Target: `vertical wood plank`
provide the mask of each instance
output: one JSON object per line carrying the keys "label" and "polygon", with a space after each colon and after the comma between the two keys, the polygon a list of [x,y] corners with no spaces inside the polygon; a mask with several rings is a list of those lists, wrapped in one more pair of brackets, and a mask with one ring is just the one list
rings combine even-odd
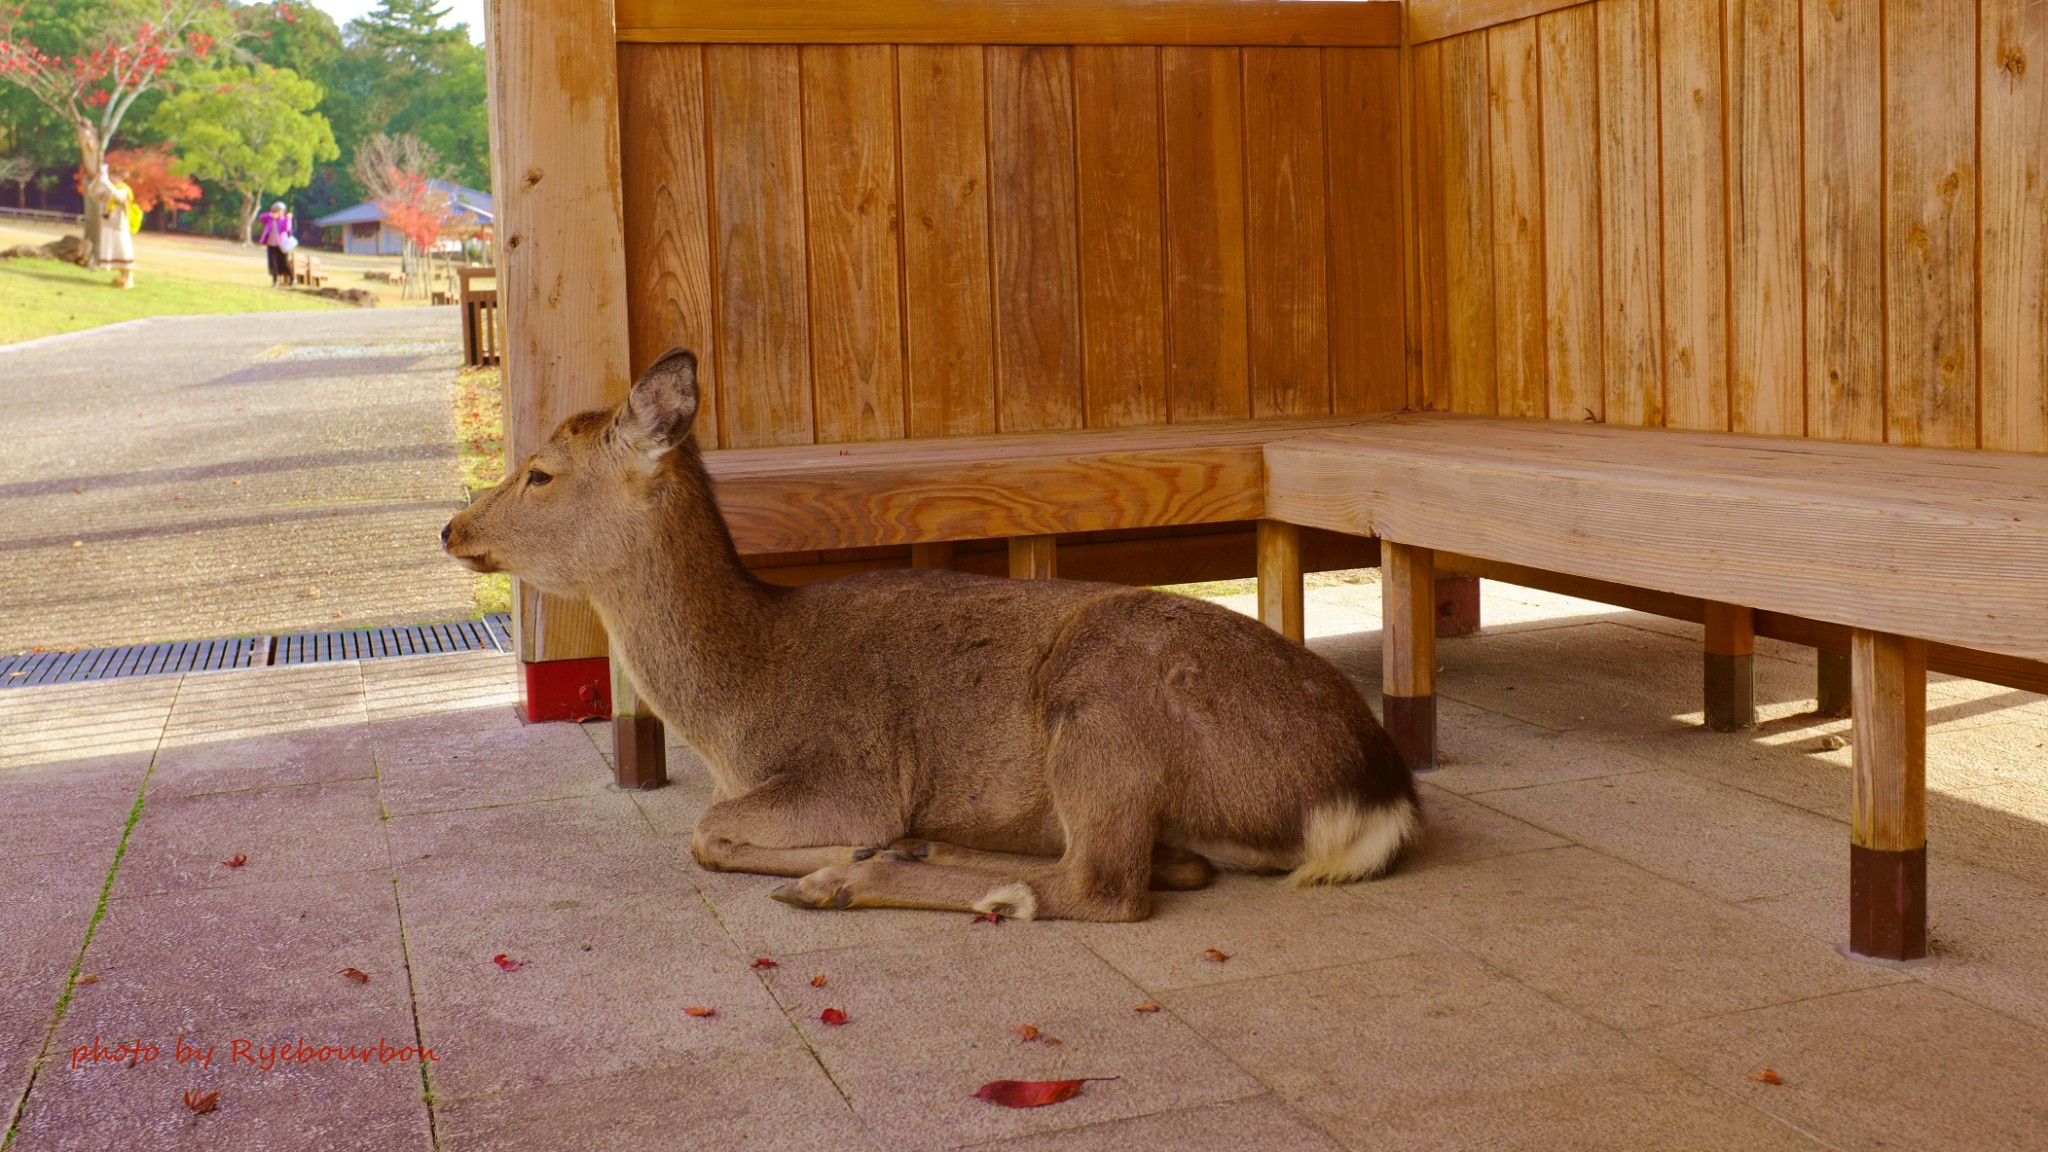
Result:
{"label": "vertical wood plank", "polygon": [[1248,48],[1243,51],[1245,89],[1249,383],[1253,416],[1306,415],[1330,411],[1327,281],[1328,246],[1320,51],[1306,48]]}
{"label": "vertical wood plank", "polygon": [[2048,5],[2036,0],[1983,0],[1981,11],[1982,177],[1982,447],[2048,453]]}
{"label": "vertical wood plank", "polygon": [[1241,57],[1235,48],[1161,48],[1164,159],[1166,172],[1166,291],[1169,407],[1174,422],[1249,417]]}
{"label": "vertical wood plank", "polygon": [[904,393],[898,262],[899,217],[896,154],[896,85],[893,49],[886,45],[815,45],[802,47],[806,192],[808,213],[811,343],[817,439],[821,443],[899,438],[905,434]]}
{"label": "vertical wood plank", "polygon": [[[504,367],[508,457],[515,460],[537,449],[563,417],[621,399],[630,386],[621,192],[616,37],[609,6],[560,6],[532,0],[499,0],[488,13],[493,168],[503,266],[499,287],[506,339]],[[515,582],[515,646],[525,663],[599,657],[608,652],[603,628],[587,604],[544,595],[524,582]]]}
{"label": "vertical wood plank", "polygon": [[1602,248],[1602,349],[1606,423],[1660,426],[1664,421],[1661,338],[1663,327],[1658,144],[1657,13],[1652,0],[1597,0],[1596,29],[1599,59],[1600,169]]}
{"label": "vertical wood plank", "polygon": [[984,57],[979,46],[905,45],[898,48],[900,162],[904,211],[904,305],[909,434],[913,437],[988,434],[996,429],[995,384],[988,213]]}
{"label": "vertical wood plank", "polygon": [[1541,104],[1536,19],[1531,18],[1492,27],[1487,31],[1494,296],[1498,407],[1501,415],[1529,418],[1547,417],[1546,345]]}
{"label": "vertical wood plank", "polygon": [[1400,77],[1398,51],[1385,49],[1325,49],[1323,55],[1328,144],[1330,299],[1331,384],[1333,412],[1356,413],[1400,410],[1406,403],[1400,160]]}
{"label": "vertical wood plank", "polygon": [[1850,904],[1850,952],[1894,961],[1916,959],[1926,956],[1925,765],[1926,646],[1922,640],[1856,630],[1851,633],[1853,741],[1852,748],[1852,831]]}
{"label": "vertical wood plank", "polygon": [[1865,442],[1882,442],[1885,428],[1882,48],[1878,5],[1803,0],[1801,14],[1804,69],[1806,285],[1805,323],[1806,425],[1809,436]]}
{"label": "vertical wood plank", "polygon": [[1076,46],[1073,57],[1079,202],[1081,314],[1086,424],[1091,427],[1166,423],[1168,415],[1166,374],[1162,178],[1158,50],[1150,47]]}
{"label": "vertical wood plank", "polygon": [[1013,537],[1008,539],[1008,554],[1009,574],[1012,579],[1048,580],[1057,578],[1057,556],[1056,537],[1049,535],[1024,537]]}
{"label": "vertical wood plank", "polygon": [[671,347],[688,347],[698,355],[700,400],[692,434],[701,448],[719,448],[711,259],[712,228],[709,203],[702,48],[695,45],[622,45],[618,48],[622,130],[622,172],[631,376],[635,378]]}
{"label": "vertical wood plank", "polygon": [[1451,293],[1446,215],[1444,104],[1446,100],[1442,41],[1413,47],[1411,65],[1413,145],[1414,219],[1411,231],[1416,252],[1418,342],[1422,363],[1420,387],[1413,394],[1416,408],[1443,411],[1451,408],[1449,326]]}
{"label": "vertical wood plank", "polygon": [[1304,609],[1304,590],[1299,527],[1284,522],[1263,519],[1257,522],[1256,536],[1258,613],[1260,620],[1282,635],[1298,643],[1305,640]]}
{"label": "vertical wood plank", "polygon": [[1075,140],[1071,49],[1065,46],[1038,47],[998,46],[987,48],[992,247],[994,258],[995,336],[999,430],[1016,431],[1081,427],[1083,411],[1076,206]]}
{"label": "vertical wood plank", "polygon": [[1477,32],[1443,41],[1443,178],[1445,249],[1448,294],[1445,320],[1449,398],[1451,411],[1489,415],[1499,411],[1494,290],[1496,254],[1494,250],[1487,33]]}
{"label": "vertical wood plank", "polygon": [[1976,21],[1975,0],[1925,0],[1887,7],[1885,33],[1885,208],[1887,435],[1889,442],[1957,447],[1977,444],[1976,251],[1976,45],[1964,31]]}
{"label": "vertical wood plank", "polygon": [[706,48],[716,243],[718,339],[723,445],[740,448],[807,443],[814,441],[812,401],[799,48],[785,45],[713,45]]}
{"label": "vertical wood plank", "polygon": [[1382,615],[1383,726],[1406,766],[1415,771],[1433,769],[1436,761],[1435,673],[1436,669],[1436,605],[1433,550],[1383,540],[1381,545]]}
{"label": "vertical wood plank", "polygon": [[1541,16],[1538,21],[1540,45],[1546,335],[1545,348],[1549,414],[1556,419],[1602,421],[1605,411],[1601,330],[1601,267],[1598,80],[1594,7],[1582,5]]}
{"label": "vertical wood plank", "polygon": [[1661,119],[1662,269],[1664,338],[1665,425],[1682,428],[1724,430],[1728,427],[1726,186],[1725,182],[1721,5],[1719,0],[1660,0],[1656,18]]}
{"label": "vertical wood plank", "polygon": [[1730,225],[1731,383],[1731,428],[1738,432],[1801,436],[1805,428],[1803,353],[1804,255],[1802,244],[1801,133],[1796,111],[1800,100],[1800,0],[1728,0],[1727,27],[1728,172]]}

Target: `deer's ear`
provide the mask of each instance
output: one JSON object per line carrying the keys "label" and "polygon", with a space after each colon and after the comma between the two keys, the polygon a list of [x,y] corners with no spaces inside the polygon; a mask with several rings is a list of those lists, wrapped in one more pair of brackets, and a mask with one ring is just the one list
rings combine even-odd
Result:
{"label": "deer's ear", "polygon": [[619,432],[629,446],[654,456],[662,455],[683,441],[689,434],[698,405],[696,356],[688,350],[676,348],[666,353],[650,367],[634,385],[627,404],[618,417]]}

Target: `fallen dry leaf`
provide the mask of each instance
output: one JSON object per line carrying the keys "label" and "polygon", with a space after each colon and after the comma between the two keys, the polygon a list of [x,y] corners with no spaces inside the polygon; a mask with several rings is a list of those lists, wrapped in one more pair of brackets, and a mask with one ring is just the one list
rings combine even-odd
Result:
{"label": "fallen dry leaf", "polygon": [[1040,1039],[1042,1033],[1036,1027],[1028,1024],[1023,1024],[1013,1028],[1013,1032],[1018,1038],[1020,1043],[1029,1043]]}
{"label": "fallen dry leaf", "polygon": [[1161,1006],[1157,1003],[1149,1000],[1134,1007],[1132,1011],[1140,1013],[1155,1013],[1161,1011]]}
{"label": "fallen dry leaf", "polygon": [[220,1095],[220,1091],[203,1092],[195,1088],[186,1090],[183,1097],[184,1105],[195,1114],[207,1114],[217,1109]]}
{"label": "fallen dry leaf", "polygon": [[1204,953],[1205,957],[1211,961],[1220,963],[1229,960],[1231,955],[1215,948],[1207,948]]}
{"label": "fallen dry leaf", "polygon": [[231,857],[220,862],[230,869],[242,867],[247,863],[248,859],[247,854],[238,852]]}
{"label": "fallen dry leaf", "polygon": [[763,957],[756,957],[750,965],[751,969],[773,969],[779,967],[779,962],[769,958]]}
{"label": "fallen dry leaf", "polygon": [[1042,1038],[1042,1043],[1047,1046],[1061,1046],[1063,1042],[1059,1038],[1048,1036]]}
{"label": "fallen dry leaf", "polygon": [[1044,1106],[1069,1100],[1079,1093],[1085,1083],[1097,1080],[1115,1080],[1119,1077],[1090,1077],[1077,1079],[1046,1081],[997,1080],[985,1084],[972,1095],[976,1098],[1011,1108],[1027,1108]]}
{"label": "fallen dry leaf", "polygon": [[506,972],[513,972],[524,966],[524,961],[514,959],[505,954],[499,954],[493,957],[493,963],[502,970]]}
{"label": "fallen dry leaf", "polygon": [[684,1007],[683,1011],[687,1015],[694,1018],[708,1018],[716,1015],[716,1008],[708,1006],[693,1005]]}
{"label": "fallen dry leaf", "polygon": [[837,1008],[825,1008],[820,1015],[820,1019],[824,1024],[836,1026],[847,1024],[849,1020],[847,1013]]}
{"label": "fallen dry leaf", "polygon": [[812,977],[809,982],[812,987],[817,988],[824,987],[827,983],[827,977],[823,974],[817,974]]}
{"label": "fallen dry leaf", "polygon": [[370,975],[352,966],[340,970],[339,974],[351,981],[361,984],[366,984],[370,979]]}
{"label": "fallen dry leaf", "polygon": [[95,974],[82,975],[77,979],[76,984],[81,985],[96,984],[100,978]]}
{"label": "fallen dry leaf", "polygon": [[973,922],[983,922],[999,925],[1002,921],[1002,917],[997,913],[993,911],[978,914],[973,918]]}
{"label": "fallen dry leaf", "polygon": [[1783,1079],[1773,1068],[1767,1067],[1763,1071],[1752,1076],[1752,1080],[1772,1085],[1783,1085]]}

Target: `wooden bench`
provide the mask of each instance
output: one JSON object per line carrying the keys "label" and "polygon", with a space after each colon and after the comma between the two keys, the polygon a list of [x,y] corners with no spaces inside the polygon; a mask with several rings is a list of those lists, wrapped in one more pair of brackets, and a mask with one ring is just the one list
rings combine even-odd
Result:
{"label": "wooden bench", "polygon": [[1930,642],[1979,674],[1988,664],[2038,668],[2048,657],[2048,457],[1411,413],[1268,443],[1265,515],[1288,523],[1381,538],[1384,597],[1384,709],[1389,729],[1416,768],[1432,767],[1435,753],[1435,653],[1426,592],[1439,554],[1449,553],[1695,599],[1704,607],[1707,716],[1725,726],[1751,722],[1753,643],[1761,613],[1848,632],[1854,713],[1850,948],[1863,956],[1903,961],[1925,957],[1925,684]]}
{"label": "wooden bench", "polygon": [[[497,269],[493,266],[460,266],[454,271],[459,284],[456,299],[462,309],[462,329],[465,366],[480,367],[499,363],[503,341],[496,283]],[[477,281],[488,281],[487,287]]]}
{"label": "wooden bench", "polygon": [[303,251],[295,251],[291,256],[291,282],[294,286],[321,287],[326,278],[317,255]]}

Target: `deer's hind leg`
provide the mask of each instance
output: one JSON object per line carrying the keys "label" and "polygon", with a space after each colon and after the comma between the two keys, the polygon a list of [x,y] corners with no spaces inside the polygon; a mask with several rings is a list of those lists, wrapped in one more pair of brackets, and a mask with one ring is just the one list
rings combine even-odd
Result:
{"label": "deer's hind leg", "polygon": [[[953,867],[969,867],[995,871],[1048,867],[1055,862],[1055,858],[978,850],[942,841],[912,838],[896,841],[891,847],[909,854],[918,861]],[[1180,891],[1206,888],[1213,880],[1217,870],[1207,859],[1189,850],[1158,842],[1152,848],[1150,887],[1155,891]]]}
{"label": "deer's hind leg", "polygon": [[777,776],[743,795],[707,806],[691,836],[691,852],[705,869],[800,877],[824,868],[867,860],[888,851],[887,846],[903,834],[901,815],[877,804],[863,805],[843,795],[825,796],[813,785],[793,777]]}

